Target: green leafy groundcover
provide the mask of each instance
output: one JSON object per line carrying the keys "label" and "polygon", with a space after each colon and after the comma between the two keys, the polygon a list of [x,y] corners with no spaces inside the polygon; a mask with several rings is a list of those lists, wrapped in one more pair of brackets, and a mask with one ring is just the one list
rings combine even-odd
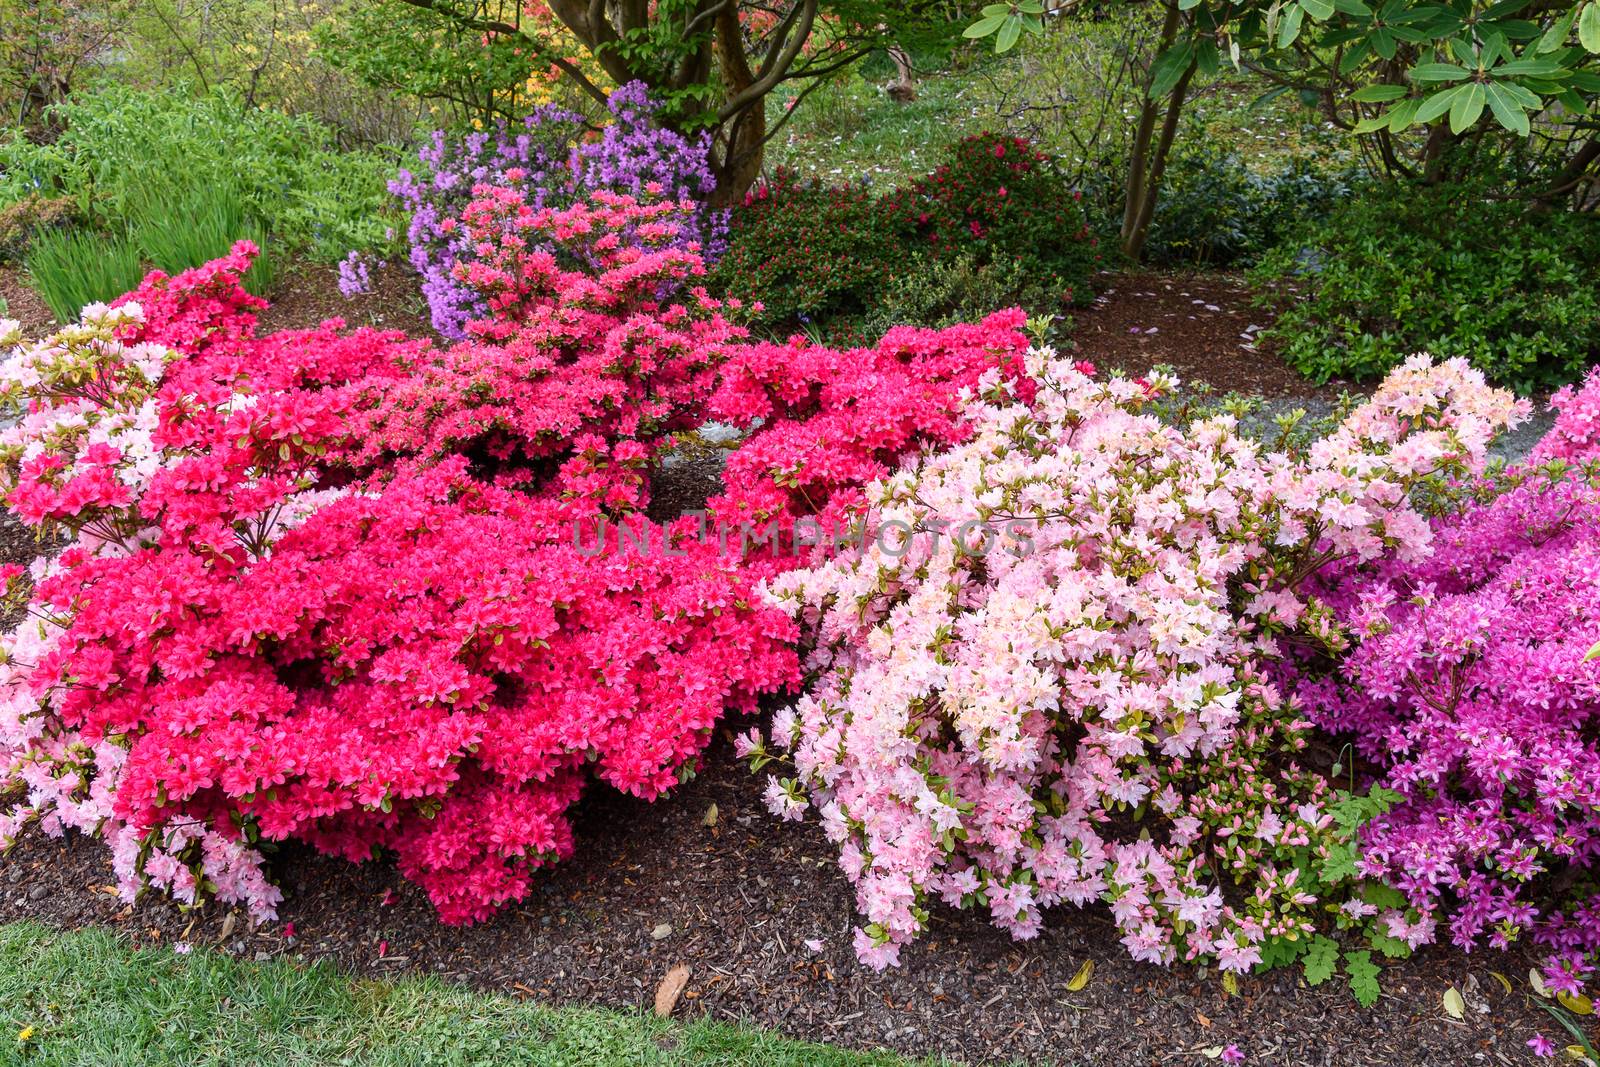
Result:
{"label": "green leafy groundcover", "polygon": [[0,1063],[38,1065],[116,1064],[123,1067],[217,1064],[239,1067],[466,1065],[562,1067],[645,1067],[694,1064],[698,1067],[897,1067],[908,1062],[889,1055],[856,1053],[782,1039],[758,1030],[704,1022],[681,1024],[613,1011],[545,1007],[425,979],[382,981],[350,979],[328,965],[300,967],[281,960],[263,964],[240,961],[209,950],[134,949],[112,932],[93,930],[65,933],[24,922],[0,927]]}

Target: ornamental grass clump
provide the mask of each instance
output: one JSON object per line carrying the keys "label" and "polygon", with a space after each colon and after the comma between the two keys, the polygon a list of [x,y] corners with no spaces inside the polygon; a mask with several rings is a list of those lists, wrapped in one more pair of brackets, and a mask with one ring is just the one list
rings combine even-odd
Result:
{"label": "ornamental grass clump", "polygon": [[[869,487],[870,525],[881,532],[860,551],[772,579],[767,595],[802,627],[809,692],[775,717],[769,738],[747,733],[739,745],[758,767],[780,763],[766,794],[773,812],[794,820],[814,811],[857,892],[856,952],[872,967],[886,967],[925,928],[934,903],[979,908],[1016,938],[1034,937],[1050,906],[1106,904],[1131,955],[1150,962],[1211,961],[1232,972],[1315,954],[1319,970],[1339,953],[1324,933],[1346,928],[1395,953],[1427,938],[1426,918],[1391,891],[1362,881],[1352,865],[1355,828],[1390,802],[1387,794],[1342,794],[1303,760],[1311,724],[1268,673],[1283,639],[1324,633],[1330,610],[1305,587],[1308,577],[1333,559],[1415,558],[1431,536],[1411,497],[1425,485],[1480,470],[1490,438],[1524,409],[1461,362],[1409,361],[1330,435],[1297,452],[1268,452],[1226,416],[1171,426],[1151,411],[1170,378],[1096,380],[1090,367],[1036,349],[1026,366],[1038,393],[1027,403],[993,371],[962,407],[971,434],[949,450],[923,456]],[[1352,978],[1371,982],[1371,963],[1364,950],[1347,957]]]}

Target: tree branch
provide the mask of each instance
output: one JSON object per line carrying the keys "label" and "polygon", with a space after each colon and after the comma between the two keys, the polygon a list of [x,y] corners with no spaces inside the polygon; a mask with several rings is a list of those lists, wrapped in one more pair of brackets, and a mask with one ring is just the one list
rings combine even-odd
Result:
{"label": "tree branch", "polygon": [[768,59],[762,63],[761,71],[752,83],[732,96],[719,111],[719,120],[726,121],[758,102],[787,74],[811,33],[817,10],[817,0],[799,0],[795,9],[800,14],[782,48],[769,54]]}
{"label": "tree branch", "polygon": [[602,104],[608,100],[608,94],[592,82],[578,66],[565,58],[554,54],[539,41],[512,24],[490,19],[479,19],[464,15],[437,0],[398,0],[404,4],[432,12],[462,28],[484,33],[502,34],[519,38],[527,43],[541,60],[550,62],[570,78],[586,93]]}

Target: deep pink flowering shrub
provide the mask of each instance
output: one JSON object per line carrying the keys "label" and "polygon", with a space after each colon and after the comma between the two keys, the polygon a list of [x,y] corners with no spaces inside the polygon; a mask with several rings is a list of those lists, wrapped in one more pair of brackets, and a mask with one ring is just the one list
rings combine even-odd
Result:
{"label": "deep pink flowering shrub", "polygon": [[1299,588],[1327,560],[1421,552],[1430,532],[1410,497],[1423,484],[1480,468],[1491,435],[1523,409],[1463,364],[1412,360],[1329,436],[1296,453],[1268,453],[1223,416],[1178,427],[1161,422],[1149,405],[1171,382],[1101,381],[1045,349],[1029,356],[1038,397],[1025,404],[994,370],[964,405],[966,439],[873,482],[869,496],[878,533],[863,549],[772,580],[770,598],[804,627],[814,688],[774,720],[769,743],[752,731],[740,744],[759,767],[779,759],[790,771],[769,783],[768,804],[786,819],[815,810],[853,885],[862,916],[855,947],[867,964],[886,967],[925,926],[932,902],[981,907],[1014,937],[1034,936],[1044,909],[1059,903],[1107,903],[1133,956],[1156,962],[1211,959],[1230,971],[1294,957],[1337,927],[1415,944],[1427,934],[1420,912],[1379,908],[1349,863],[1354,826],[1387,801],[1335,796],[1323,776],[1299,764],[1310,724],[1266,675],[1280,635],[1326,630],[1328,609]]}
{"label": "deep pink flowering shrub", "polygon": [[[603,523],[638,521],[661,450],[715,408],[731,419],[765,419],[752,442],[823,417],[857,466],[851,478],[824,469],[827,453],[742,467],[721,506],[750,514],[763,481],[817,465],[814,500],[824,509],[859,500],[865,475],[959,431],[948,414],[958,389],[991,367],[1012,366],[1023,344],[1011,317],[944,334],[908,331],[868,353],[797,349],[792,369],[769,364],[691,283],[704,268],[677,244],[672,208],[609,196],[562,210],[531,208],[517,190],[483,186],[464,216],[482,227],[478,259],[461,273],[496,310],[467,341],[444,350],[389,332],[323,326],[260,337],[238,281],[252,250],[171,280],[154,276],[132,297],[9,357],[3,394],[23,420],[0,435],[0,490],[27,523],[66,531],[72,545],[35,569],[29,619],[10,638],[0,677],[0,775],[26,790],[0,827],[7,840],[28,820],[105,835],[125,895],[151,884],[190,902],[207,889],[269,915],[277,900],[256,846],[293,838],[356,861],[388,849],[449,922],[477,919],[527,892],[532,871],[574,849],[566,812],[592,778],[651,799],[690,775],[718,717],[798,680],[791,621],[761,602],[737,556],[677,525],[672,554],[592,553]],[[755,380],[783,405],[754,401]]]}
{"label": "deep pink flowering shrub", "polygon": [[1533,453],[1534,460],[1564,459],[1576,461],[1600,458],[1600,367],[1591,370],[1582,382],[1564,386],[1553,395],[1550,402],[1557,415],[1551,430],[1540,440]]}
{"label": "deep pink flowering shrub", "polygon": [[1552,950],[1545,977],[1553,989],[1575,992],[1600,969],[1600,662],[1584,659],[1600,634],[1600,440],[1594,433],[1600,377],[1592,376],[1582,388],[1563,390],[1556,400],[1561,415],[1528,464],[1433,522],[1433,551],[1427,558],[1332,569],[1322,579],[1353,648],[1333,672],[1304,679],[1299,688],[1316,723],[1349,739],[1404,801],[1364,828],[1361,869],[1399,886],[1428,919],[1448,919],[1451,941],[1465,949],[1484,942],[1499,948],[1528,937]]}

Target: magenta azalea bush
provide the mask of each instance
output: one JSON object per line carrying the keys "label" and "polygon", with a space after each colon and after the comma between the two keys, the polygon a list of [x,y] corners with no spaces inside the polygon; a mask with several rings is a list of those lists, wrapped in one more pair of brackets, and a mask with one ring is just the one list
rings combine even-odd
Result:
{"label": "magenta azalea bush", "polygon": [[1299,686],[1314,721],[1351,741],[1404,800],[1363,830],[1360,864],[1363,871],[1399,887],[1428,920],[1448,919],[1450,940],[1465,949],[1484,942],[1499,947],[1529,937],[1552,952],[1544,973],[1551,988],[1575,994],[1600,970],[1600,660],[1586,658],[1600,635],[1600,372],[1581,387],[1564,389],[1555,400],[1560,415],[1527,464],[1433,522],[1433,552],[1424,559],[1391,559],[1365,568],[1338,567],[1322,577],[1324,591],[1353,645],[1334,671]]}

